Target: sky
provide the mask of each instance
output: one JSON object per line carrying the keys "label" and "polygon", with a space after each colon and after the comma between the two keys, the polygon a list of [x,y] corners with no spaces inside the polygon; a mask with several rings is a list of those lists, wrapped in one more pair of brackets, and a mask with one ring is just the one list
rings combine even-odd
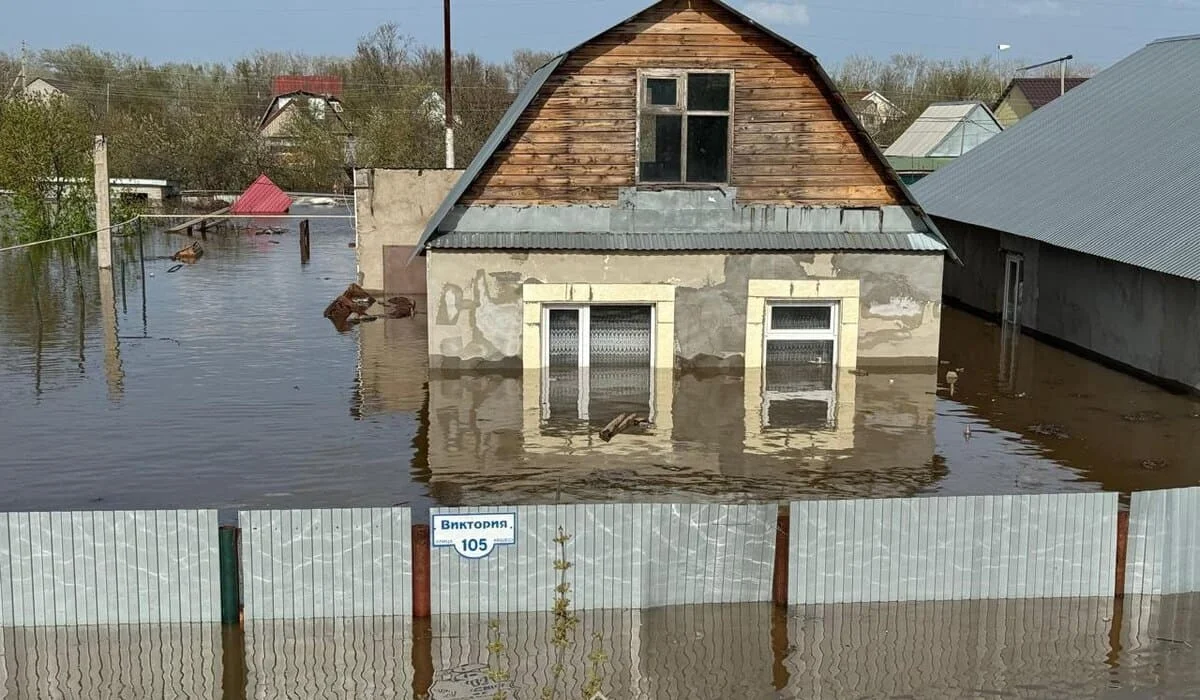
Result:
{"label": "sky", "polygon": [[[998,43],[1011,45],[1004,58],[1039,62],[1071,53],[1080,61],[1104,67],[1157,38],[1200,32],[1200,0],[757,0],[731,0],[733,4],[810,51],[830,68],[854,53],[879,57],[914,52],[937,58],[995,56]],[[442,45],[442,4],[441,0],[54,0],[0,0],[0,51],[18,54],[23,39],[35,50],[85,43],[95,49],[132,54],[156,62],[229,62],[260,49],[336,55],[352,54],[357,38],[390,20],[420,44]],[[651,4],[651,0],[452,0],[454,51],[472,51],[489,60],[505,60],[515,48],[562,51]]]}

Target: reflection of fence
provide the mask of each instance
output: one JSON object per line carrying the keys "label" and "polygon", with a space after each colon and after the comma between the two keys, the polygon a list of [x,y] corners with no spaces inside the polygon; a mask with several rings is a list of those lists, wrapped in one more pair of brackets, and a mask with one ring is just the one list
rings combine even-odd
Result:
{"label": "reflection of fence", "polygon": [[[422,614],[503,614],[551,610],[562,564],[573,610],[641,609],[690,604],[775,602],[796,605],[841,602],[1096,597],[1122,592],[1155,594],[1200,591],[1200,488],[1134,494],[1130,507],[1127,542],[1114,493],[795,502],[788,517],[780,517],[775,505],[586,504],[488,509],[435,509],[436,513],[516,512],[515,543],[500,545],[483,558],[463,558],[451,547],[428,548],[428,531],[414,527],[406,508],[243,512],[241,562],[229,547],[218,566],[217,519],[214,511],[0,513],[0,626],[216,621],[222,584],[235,602],[240,592],[246,619],[344,618]],[[572,538],[560,556],[554,541],[560,529]]]}

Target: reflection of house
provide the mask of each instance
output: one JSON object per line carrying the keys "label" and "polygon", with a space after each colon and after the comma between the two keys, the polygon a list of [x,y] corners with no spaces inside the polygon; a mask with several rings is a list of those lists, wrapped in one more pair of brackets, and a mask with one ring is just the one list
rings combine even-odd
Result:
{"label": "reflection of house", "polygon": [[1196,149],[1195,115],[1200,111],[1200,93],[1175,89],[1191,82],[1200,68],[1200,39],[1192,37],[1154,42],[1021,121],[1013,127],[917,185],[922,204],[944,226],[963,255],[965,267],[946,271],[946,294],[969,305],[1143,372],[1194,388],[1200,388],[1200,354],[1195,351],[1200,332],[1200,162]]}
{"label": "reflection of house", "polygon": [[[813,56],[716,0],[664,0],[541,67],[427,225],[416,252],[427,256],[430,361],[434,367],[515,366],[541,371],[544,430],[560,417],[601,426],[619,412],[649,411],[650,368],[817,366],[847,370],[861,364],[934,364],[937,356],[942,263],[947,248],[856,121]],[[598,402],[598,386],[626,380]],[[688,39],[699,31],[715,38],[701,46]],[[823,374],[830,392],[833,370]]]}
{"label": "reflection of house", "polygon": [[1084,83],[1088,79],[1081,77],[1061,78],[1020,77],[1012,80],[998,101],[994,111],[996,118],[1003,127],[1009,127],[1068,91]]}
{"label": "reflection of house", "polygon": [[873,90],[867,91],[849,91],[845,96],[847,102],[868,132],[874,135],[887,123],[903,114],[903,110],[878,92]]}
{"label": "reflection of house", "polygon": [[889,162],[902,176],[907,183],[912,183],[981,144],[1002,130],[994,115],[983,103],[970,101],[937,103],[929,106],[884,152]]}

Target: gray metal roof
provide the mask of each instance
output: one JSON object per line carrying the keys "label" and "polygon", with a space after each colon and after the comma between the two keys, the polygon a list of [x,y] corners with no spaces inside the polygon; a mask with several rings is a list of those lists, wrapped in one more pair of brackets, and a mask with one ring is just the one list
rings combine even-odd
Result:
{"label": "gray metal roof", "polygon": [[1200,36],[1155,41],[915,184],[913,190],[925,210],[935,216],[1002,231],[1072,250],[1194,280],[1200,279],[1200,91],[1194,89],[1200,71]]}
{"label": "gray metal roof", "polygon": [[675,233],[606,233],[504,232],[454,232],[440,234],[427,245],[434,249],[488,249],[563,250],[584,251],[597,250],[620,251],[785,251],[802,250],[857,251],[867,250],[944,252],[948,248],[924,233],[814,233],[780,232],[729,233],[715,232]]}
{"label": "gray metal roof", "polygon": [[[501,147],[518,120],[556,69],[575,51],[593,40],[595,36],[584,42],[552,59],[533,74],[477,153],[458,181],[429,220],[419,239],[410,259],[422,254],[436,235],[441,235],[439,227],[463,195],[479,176],[496,151]],[[827,90],[835,110],[840,110],[856,128],[854,135],[858,141],[882,166],[894,185],[901,191],[907,203],[911,204],[925,223],[930,236],[944,249],[953,261],[960,262],[934,223],[916,204],[916,199],[863,127],[844,97],[814,55],[722,0],[710,0],[714,4],[732,14],[740,20],[762,32],[796,54],[811,61],[814,72]],[[625,24],[659,3],[655,3],[613,26]],[[596,36],[609,31],[609,27]]]}
{"label": "gray metal roof", "polygon": [[[886,157],[930,157],[949,138],[952,132],[966,121],[975,119],[986,123],[980,125],[985,128],[994,126],[996,133],[1003,129],[990,110],[981,102],[973,101],[945,102],[931,104],[924,111],[884,152]],[[954,152],[951,157],[958,157],[962,152]]]}

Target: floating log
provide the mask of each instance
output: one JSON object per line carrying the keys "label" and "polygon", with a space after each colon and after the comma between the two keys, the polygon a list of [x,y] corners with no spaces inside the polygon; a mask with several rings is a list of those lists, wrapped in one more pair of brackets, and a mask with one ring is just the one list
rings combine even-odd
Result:
{"label": "floating log", "polygon": [[608,442],[617,435],[631,428],[638,427],[649,423],[646,419],[636,414],[629,413],[619,415],[613,419],[600,431],[599,436],[603,441]]}
{"label": "floating log", "polygon": [[188,263],[193,263],[198,259],[204,255],[204,249],[197,240],[190,245],[174,253],[171,257],[171,260]]}

